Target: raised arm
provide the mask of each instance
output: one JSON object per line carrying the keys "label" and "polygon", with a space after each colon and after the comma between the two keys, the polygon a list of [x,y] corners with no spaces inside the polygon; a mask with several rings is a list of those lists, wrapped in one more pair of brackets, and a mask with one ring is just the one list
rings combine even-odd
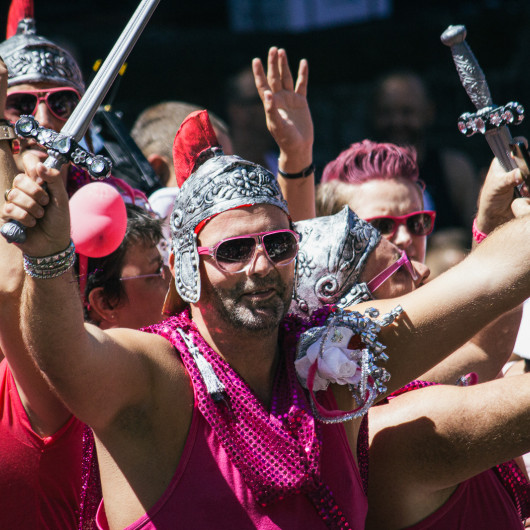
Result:
{"label": "raised arm", "polygon": [[[269,51],[267,72],[266,75],[261,61],[258,57],[253,60],[252,65],[256,86],[264,107],[268,129],[279,147],[279,171],[295,176],[310,167],[313,162],[313,125],[307,100],[308,68],[307,60],[301,59],[295,86],[285,50],[272,47]],[[283,194],[287,201],[293,221],[297,221],[315,217],[314,169],[306,172],[306,176],[297,178],[286,178],[279,173],[278,178]]]}
{"label": "raised arm", "polygon": [[[84,324],[82,306],[77,284],[71,270],[56,277],[43,279],[25,275],[21,307],[21,328],[26,346],[57,391],[75,415],[99,432],[116,419],[120,412],[140,402],[154,406],[156,390],[161,386],[160,374],[168,373],[168,380],[175,375],[175,368],[165,370],[173,359],[171,345],[164,339],[132,330],[117,330],[105,332],[94,326]],[[49,170],[40,162],[35,168],[36,183],[29,175],[18,175],[16,184],[21,198],[14,197],[10,208],[4,208],[4,213],[31,227],[26,242],[20,247],[27,256],[51,256],[66,249],[70,241],[68,198],[57,170]],[[31,193],[23,194],[21,190],[40,185],[44,178],[47,182],[50,201],[45,211],[33,211],[34,215],[16,206],[30,200]]]}
{"label": "raised arm", "polygon": [[458,484],[496,465],[516,457],[530,450],[530,374],[497,380],[470,387],[436,386],[410,392],[392,399],[390,403],[375,407],[369,411],[370,459],[369,513],[367,528],[402,528],[411,526],[439,508],[451,496]]}
{"label": "raised arm", "polygon": [[[388,361],[386,365],[392,376],[388,389],[397,389],[425,372],[450,353],[454,351],[481,329],[500,315],[522,303],[530,294],[530,246],[525,243],[530,235],[530,215],[526,215],[505,224],[493,233],[473,252],[462,262],[439,277],[407,295],[390,300],[376,300],[354,307],[358,310],[370,306],[379,308],[383,314],[399,303],[405,310],[396,325],[381,329],[382,342],[387,345]],[[526,202],[523,208],[529,211]]]}
{"label": "raised arm", "polygon": [[[52,390],[24,346],[20,330],[19,319],[20,299],[24,275],[20,251],[13,245],[8,244],[4,238],[0,237],[0,307],[0,349],[4,354],[16,384],[18,392],[34,431],[41,436],[48,436],[54,433],[67,421],[70,413]],[[14,179],[18,172],[13,158],[9,141],[0,140],[0,204],[4,206],[6,194],[9,200],[16,198],[17,190],[11,190]],[[0,59],[0,118],[4,118],[4,114],[7,86],[7,68]],[[7,205],[6,211],[10,212],[15,206]],[[44,205],[47,199],[44,193],[41,198]]]}
{"label": "raised arm", "polygon": [[[452,384],[461,376],[470,372],[476,372],[481,383],[495,378],[512,353],[521,318],[522,308],[518,307],[506,313],[478,332],[473,338],[427,373],[422,376],[426,380]],[[476,228],[484,234],[488,234],[500,226],[514,218],[511,206],[513,199],[513,187],[523,182],[519,169],[506,173],[497,159],[493,159],[479,196],[476,220]],[[477,245],[476,239],[473,247]]]}

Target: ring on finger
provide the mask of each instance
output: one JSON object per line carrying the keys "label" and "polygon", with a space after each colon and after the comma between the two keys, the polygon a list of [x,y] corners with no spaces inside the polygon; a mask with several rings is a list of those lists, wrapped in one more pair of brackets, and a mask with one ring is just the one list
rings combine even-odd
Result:
{"label": "ring on finger", "polygon": [[9,196],[10,192],[14,189],[11,187],[4,192],[4,196],[5,202],[9,202]]}

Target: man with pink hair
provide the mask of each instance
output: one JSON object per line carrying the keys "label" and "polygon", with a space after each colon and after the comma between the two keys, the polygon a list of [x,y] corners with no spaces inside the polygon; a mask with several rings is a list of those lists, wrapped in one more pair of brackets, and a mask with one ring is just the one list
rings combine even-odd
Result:
{"label": "man with pink hair", "polygon": [[325,166],[320,184],[317,190],[317,206],[319,215],[329,215],[338,211],[347,204],[362,218],[372,223],[386,237],[408,254],[410,258],[424,262],[426,253],[426,237],[434,228],[435,212],[423,208],[423,184],[420,179],[415,150],[409,147],[403,147],[387,143],[376,143],[369,140],[365,140],[354,144],[340,153],[338,157]]}

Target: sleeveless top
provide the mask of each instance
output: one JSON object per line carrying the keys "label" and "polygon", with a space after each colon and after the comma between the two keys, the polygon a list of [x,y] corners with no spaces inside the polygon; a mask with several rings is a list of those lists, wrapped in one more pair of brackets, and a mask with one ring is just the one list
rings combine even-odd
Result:
{"label": "sleeveless top", "polygon": [[84,424],[72,416],[62,428],[52,435],[42,438],[34,432],[19,396],[14,380],[5,358],[0,364],[0,507],[0,528],[23,530],[46,529],[61,530],[77,529],[81,491],[83,436]]}
{"label": "sleeveless top", "polygon": [[[321,424],[318,430],[319,463],[319,479],[324,488],[318,489],[313,483],[300,485],[300,491],[290,491],[284,496],[257,497],[254,485],[240,462],[241,454],[223,440],[224,433],[201,407],[201,402],[204,398],[194,368],[185,362],[194,390],[194,407],[191,425],[182,456],[169,486],[163,495],[147,513],[126,529],[153,530],[181,528],[252,529],[313,529],[338,528],[363,529],[367,510],[367,500],[360,474],[350,450],[343,424]],[[181,322],[176,316],[144,330],[168,337],[183,359],[191,357],[175,331]],[[234,396],[227,387],[228,399],[233,405],[233,423],[241,423],[240,410],[234,402]],[[266,447],[272,459],[276,457],[273,446],[268,446],[264,436],[252,441],[259,452],[259,446]],[[359,435],[359,446],[363,446],[362,463],[366,460],[367,429],[362,429]],[[98,527],[103,530],[108,528],[102,502],[97,515]],[[320,398],[329,408],[337,408],[330,388]],[[271,403],[283,400],[287,392],[276,384]],[[248,387],[242,379],[230,374],[234,387]],[[298,339],[292,325],[285,335],[290,340]],[[215,372],[219,373],[218,365],[210,358]],[[271,411],[272,424],[277,426],[277,419]],[[231,383],[219,374],[226,386]],[[286,360],[293,364],[294,357]],[[295,454],[292,462],[298,462]],[[320,495],[318,502],[313,498]],[[294,422],[289,424],[296,429]]]}
{"label": "sleeveless top", "polygon": [[408,530],[467,530],[475,528],[482,530],[519,530],[523,528],[523,524],[508,493],[496,476],[495,472],[490,469],[471,478],[461,483],[446,503],[433,513],[417,524],[407,527]]}
{"label": "sleeveless top", "polygon": [[[483,530],[515,530],[523,528],[522,521],[530,516],[530,485],[523,473],[515,462],[511,460],[479,474],[461,483],[446,503],[433,513],[421,521],[407,528],[409,530],[444,530],[448,528],[459,530],[466,530],[470,528],[479,528]],[[414,390],[438,384],[432,382],[415,380],[388,396],[389,399]]]}

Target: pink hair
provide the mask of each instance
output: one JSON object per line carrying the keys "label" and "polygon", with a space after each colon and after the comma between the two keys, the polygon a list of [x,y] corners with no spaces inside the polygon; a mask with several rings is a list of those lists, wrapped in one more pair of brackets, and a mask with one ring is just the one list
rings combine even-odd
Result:
{"label": "pink hair", "polygon": [[412,147],[404,147],[389,143],[378,143],[368,140],[352,144],[349,148],[341,152],[337,158],[326,165],[322,175],[321,182],[327,182],[335,180],[353,184],[360,184],[375,179],[391,179],[399,177],[418,183],[419,171],[416,156],[416,150]]}

